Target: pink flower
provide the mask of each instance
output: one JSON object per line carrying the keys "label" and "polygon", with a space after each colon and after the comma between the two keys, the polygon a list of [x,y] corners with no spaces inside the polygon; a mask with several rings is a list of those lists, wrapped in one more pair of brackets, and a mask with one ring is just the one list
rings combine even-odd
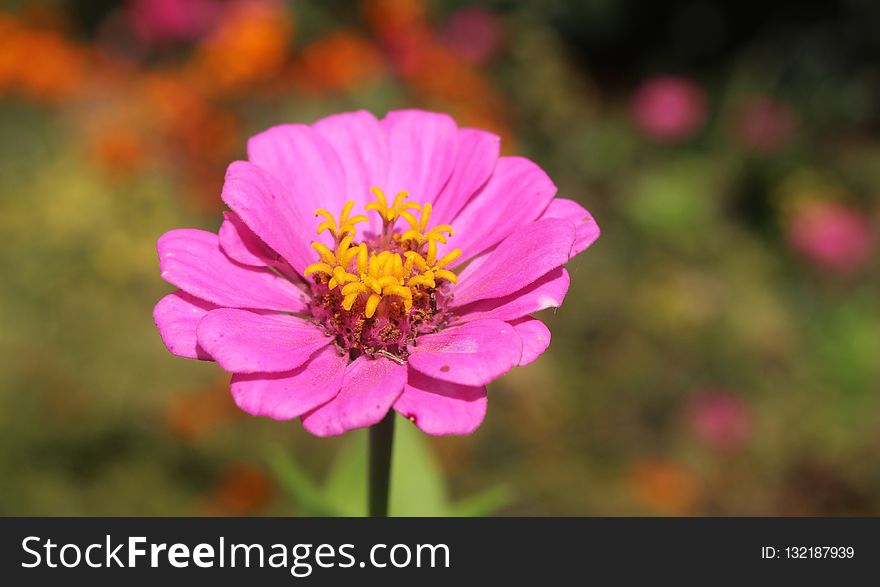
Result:
{"label": "pink flower", "polygon": [[795,132],[797,125],[795,114],[787,104],[771,97],[755,97],[744,103],[739,110],[735,120],[736,132],[740,141],[749,149],[757,153],[766,154],[774,153],[789,143]]}
{"label": "pink flower", "polygon": [[159,44],[169,42],[194,40],[207,31],[218,13],[220,6],[216,0],[131,0],[128,13],[131,29],[139,40],[148,44]]}
{"label": "pink flower", "polygon": [[669,143],[682,141],[702,128],[706,115],[706,99],[703,90],[695,83],[685,78],[674,76],[658,76],[649,79],[637,90],[632,102],[632,115],[637,126],[646,134],[657,141]]}
{"label": "pink flower", "polygon": [[812,202],[802,206],[794,213],[788,228],[788,235],[793,248],[805,257],[827,270],[844,273],[851,271],[864,263],[870,256],[872,245],[872,237],[870,224],[863,214],[856,210],[837,202]]}
{"label": "pink flower", "polygon": [[717,450],[728,451],[738,449],[747,440],[752,428],[752,415],[746,404],[736,395],[723,391],[701,392],[692,399],[689,408],[689,420],[694,433],[698,438]]}
{"label": "pink flower", "polygon": [[248,161],[233,162],[227,172],[222,198],[229,208],[218,234],[194,229],[171,230],[158,240],[161,276],[180,289],[158,302],[153,315],[166,346],[176,356],[214,361],[233,374],[231,386],[235,401],[245,412],[281,420],[301,417],[306,430],[323,437],[378,423],[392,407],[429,434],[468,434],[479,426],[486,412],[486,385],[515,366],[532,363],[549,346],[550,331],[530,313],[561,305],[570,280],[562,265],[597,239],[600,231],[588,212],[575,201],[555,198],[556,186],[537,165],[521,157],[499,157],[499,137],[480,130],[458,127],[449,116],[413,110],[390,112],[381,122],[365,111],[330,116],[311,125],[291,124],[274,127],[248,140]]}
{"label": "pink flower", "polygon": [[498,50],[502,43],[504,35],[501,19],[493,12],[484,8],[474,7],[467,7],[456,11],[452,14],[444,27],[441,35],[447,46],[463,59],[473,63],[480,64],[486,63]]}

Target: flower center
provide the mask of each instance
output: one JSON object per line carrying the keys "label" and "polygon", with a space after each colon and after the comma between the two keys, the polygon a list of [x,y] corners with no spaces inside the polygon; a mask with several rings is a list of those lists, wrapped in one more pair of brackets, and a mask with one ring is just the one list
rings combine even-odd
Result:
{"label": "flower center", "polygon": [[[407,354],[406,347],[417,335],[435,331],[444,323],[448,291],[457,281],[456,275],[446,267],[462,254],[458,248],[438,258],[438,243],[446,243],[453,234],[453,228],[445,224],[429,228],[432,206],[407,201],[408,192],[400,191],[390,204],[381,188],[373,187],[371,191],[377,200],[365,206],[367,211],[374,211],[382,221],[381,233],[358,236],[357,224],[368,221],[365,215],[351,216],[354,201],[347,201],[337,219],[328,210],[318,209],[315,216],[325,219],[317,226],[318,235],[327,230],[335,242],[333,249],[320,242],[311,243],[320,259],[303,272],[314,279],[311,307],[313,317],[330,334],[336,337],[337,345],[355,358],[363,352],[371,356],[380,354],[403,360]],[[400,232],[396,226],[398,219],[403,219],[406,229]]]}

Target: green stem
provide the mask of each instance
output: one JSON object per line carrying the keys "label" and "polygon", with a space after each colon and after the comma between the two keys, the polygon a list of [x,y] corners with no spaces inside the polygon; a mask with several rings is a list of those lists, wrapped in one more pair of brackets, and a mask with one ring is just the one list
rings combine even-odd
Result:
{"label": "green stem", "polygon": [[388,414],[378,423],[369,428],[369,516],[374,517],[388,517],[388,509],[391,461],[394,431],[395,414],[393,410],[389,410]]}

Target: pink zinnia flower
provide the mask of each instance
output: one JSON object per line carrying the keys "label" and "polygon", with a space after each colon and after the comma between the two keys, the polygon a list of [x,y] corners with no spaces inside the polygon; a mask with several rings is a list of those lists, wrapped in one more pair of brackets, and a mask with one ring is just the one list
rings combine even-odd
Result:
{"label": "pink zinnia flower", "polygon": [[741,447],[749,437],[752,427],[752,414],[748,406],[742,399],[731,393],[724,391],[707,391],[697,394],[691,401],[689,407],[689,416],[690,424],[696,436],[715,449],[723,451],[732,451]]}
{"label": "pink zinnia flower", "polygon": [[443,28],[441,35],[447,46],[460,57],[472,63],[483,64],[490,60],[502,45],[504,34],[503,26],[500,18],[492,11],[484,8],[474,7],[466,7],[453,13]]}
{"label": "pink zinnia flower", "polygon": [[216,0],[131,0],[129,4],[128,17],[132,31],[140,41],[149,44],[194,40],[209,29],[221,7]]}
{"label": "pink zinnia flower", "polygon": [[749,99],[741,106],[736,115],[735,122],[735,129],[741,143],[749,149],[759,154],[771,154],[778,151],[789,143],[794,136],[797,126],[797,120],[794,112],[786,103],[771,97],[760,96]]}
{"label": "pink zinnia flower", "polygon": [[468,434],[482,422],[486,409],[486,384],[514,367],[532,362],[549,347],[550,331],[529,314],[561,304],[570,282],[563,264],[594,242],[600,231],[588,212],[574,201],[555,198],[556,186],[538,166],[523,157],[499,157],[499,137],[477,129],[459,128],[449,116],[413,110],[390,112],[381,122],[365,111],[330,116],[311,125],[292,124],[274,127],[249,139],[248,160],[231,163],[221,196],[229,208],[218,234],[192,229],[171,230],[157,241],[162,278],[180,289],[158,302],[153,315],[168,350],[182,357],[212,360],[233,374],[231,386],[235,402],[248,413],[283,420],[301,416],[306,429],[319,436],[333,435],[378,423],[392,407],[429,434]]}
{"label": "pink zinnia flower", "polygon": [[700,130],[706,117],[706,99],[703,90],[695,83],[683,77],[665,75],[650,78],[639,87],[632,100],[632,115],[637,126],[647,135],[657,141],[670,143],[684,140]]}
{"label": "pink zinnia flower", "polygon": [[802,206],[794,213],[788,228],[789,239],[794,249],[824,269],[844,273],[854,270],[865,262],[871,254],[872,238],[870,223],[862,213],[846,205],[835,202],[812,202]]}

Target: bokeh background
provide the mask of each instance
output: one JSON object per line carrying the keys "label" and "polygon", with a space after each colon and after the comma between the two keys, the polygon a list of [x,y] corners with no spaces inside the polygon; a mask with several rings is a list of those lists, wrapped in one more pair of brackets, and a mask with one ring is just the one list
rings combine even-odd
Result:
{"label": "bokeh background", "polygon": [[4,2],[0,27],[0,515],[292,515],[363,511],[363,436],[357,433],[329,441],[310,437],[297,422],[274,422],[238,413],[219,367],[169,356],[151,322],[152,305],[172,288],[159,279],[154,240],[167,229],[193,226],[216,230],[222,218],[219,190],[227,163],[244,156],[245,138],[275,123],[313,120],[329,113],[366,107],[378,115],[402,106],[434,109],[502,135],[504,152],[524,154],[548,170],[564,196],[582,201],[603,228],[601,240],[571,264],[572,286],[564,307],[544,316],[554,333],[550,350],[534,365],[516,370],[490,386],[489,414],[481,429],[469,437],[427,438],[400,421],[393,511],[416,514],[589,515],[880,515],[880,274],[876,238],[880,221],[880,4],[869,0],[811,3],[638,2],[634,0],[463,1],[453,0],[146,0],[55,1]]}

